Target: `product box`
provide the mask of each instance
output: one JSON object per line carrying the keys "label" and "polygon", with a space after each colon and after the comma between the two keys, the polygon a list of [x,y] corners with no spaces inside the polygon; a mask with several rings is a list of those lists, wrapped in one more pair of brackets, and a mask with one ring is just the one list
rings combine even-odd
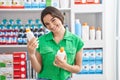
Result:
{"label": "product box", "polygon": [[14,70],[14,79],[26,79],[27,78],[26,73],[27,75],[27,69],[26,56],[27,52],[13,52],[13,62],[14,66],[13,64]]}
{"label": "product box", "polygon": [[0,54],[0,67],[13,67],[13,55],[11,54]]}
{"label": "product box", "polygon": [[82,59],[83,61],[88,60],[89,60],[89,49],[85,49],[83,50]]}
{"label": "product box", "polygon": [[12,4],[12,8],[24,8],[24,0],[13,0]]}
{"label": "product box", "polygon": [[96,55],[95,60],[102,60],[103,58],[103,50],[101,49],[96,49],[95,51]]}
{"label": "product box", "polygon": [[53,0],[46,0],[46,6],[51,6],[51,1]]}
{"label": "product box", "polygon": [[74,0],[74,4],[86,4],[86,0]]}
{"label": "product box", "polygon": [[14,71],[14,79],[21,79],[19,80],[23,79],[26,79],[26,73],[19,71]]}
{"label": "product box", "polygon": [[27,52],[13,52],[13,61],[16,62],[21,62],[19,61],[24,60],[25,61],[26,60],[26,56]]}
{"label": "product box", "polygon": [[46,0],[39,0],[39,8],[45,8],[46,6]]}
{"label": "product box", "polygon": [[82,61],[82,69],[80,73],[81,74],[88,74],[89,72],[89,61]]}
{"label": "product box", "polygon": [[89,52],[89,59],[90,61],[95,60],[95,56],[96,52],[95,54],[95,49],[90,49]]}
{"label": "product box", "polygon": [[95,61],[89,61],[89,74],[95,74],[96,66],[95,65]]}
{"label": "product box", "polygon": [[99,4],[100,2],[100,0],[86,0],[87,2],[87,4]]}
{"label": "product box", "polygon": [[0,68],[0,80],[13,80],[13,68],[11,67],[8,67],[4,68]]}
{"label": "product box", "polygon": [[96,61],[95,63],[96,67],[96,71],[95,69],[96,74],[102,74],[103,72],[103,63],[100,59],[100,61]]}
{"label": "product box", "polygon": [[57,0],[52,0],[51,5],[52,6],[57,8],[61,8],[60,7],[59,3],[60,4],[59,2],[61,1]]}
{"label": "product box", "polygon": [[12,4],[12,0],[0,0],[0,8],[11,8]]}
{"label": "product box", "polygon": [[31,8],[39,8],[39,0],[31,0]]}
{"label": "product box", "polygon": [[31,0],[24,0],[24,8],[31,8],[32,4],[31,6],[32,2]]}

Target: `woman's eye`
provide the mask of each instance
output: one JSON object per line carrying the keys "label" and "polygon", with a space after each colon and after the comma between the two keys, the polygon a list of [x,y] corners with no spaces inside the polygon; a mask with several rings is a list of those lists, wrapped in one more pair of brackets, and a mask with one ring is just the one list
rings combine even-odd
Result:
{"label": "woman's eye", "polygon": [[57,19],[52,19],[52,23],[53,22]]}
{"label": "woman's eye", "polygon": [[48,23],[45,24],[46,26],[50,24]]}

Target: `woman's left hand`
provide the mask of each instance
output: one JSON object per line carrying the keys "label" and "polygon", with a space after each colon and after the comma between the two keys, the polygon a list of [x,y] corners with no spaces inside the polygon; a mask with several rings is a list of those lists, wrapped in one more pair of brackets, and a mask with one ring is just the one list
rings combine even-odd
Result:
{"label": "woman's left hand", "polygon": [[65,58],[63,60],[58,56],[55,57],[54,65],[61,68],[64,68],[67,63],[67,57],[65,55]]}

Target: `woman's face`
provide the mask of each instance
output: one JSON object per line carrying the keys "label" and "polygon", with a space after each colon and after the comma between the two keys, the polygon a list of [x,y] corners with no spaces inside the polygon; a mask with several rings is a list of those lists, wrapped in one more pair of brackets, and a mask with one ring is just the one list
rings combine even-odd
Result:
{"label": "woman's face", "polygon": [[63,27],[62,23],[59,18],[55,17],[53,17],[49,14],[47,14],[43,19],[45,25],[49,30],[53,32],[53,33],[58,32],[63,28],[62,25]]}

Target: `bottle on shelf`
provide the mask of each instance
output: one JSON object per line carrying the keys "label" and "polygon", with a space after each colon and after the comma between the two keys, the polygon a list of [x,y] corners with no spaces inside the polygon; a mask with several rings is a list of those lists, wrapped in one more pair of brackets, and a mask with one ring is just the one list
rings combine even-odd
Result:
{"label": "bottle on shelf", "polygon": [[69,8],[69,1],[71,0],[60,0],[60,8]]}
{"label": "bottle on shelf", "polygon": [[84,22],[82,25],[82,39],[85,40],[89,40],[89,25],[86,23],[88,22]]}
{"label": "bottle on shelf", "polygon": [[96,40],[101,40],[102,39],[102,35],[101,28],[99,27],[97,27],[96,32]]}
{"label": "bottle on shelf", "polygon": [[75,34],[79,36],[81,39],[82,27],[82,26],[79,19],[76,19],[75,22]]}
{"label": "bottle on shelf", "polygon": [[95,27],[94,26],[90,26],[90,35],[89,33],[90,40],[95,40]]}

